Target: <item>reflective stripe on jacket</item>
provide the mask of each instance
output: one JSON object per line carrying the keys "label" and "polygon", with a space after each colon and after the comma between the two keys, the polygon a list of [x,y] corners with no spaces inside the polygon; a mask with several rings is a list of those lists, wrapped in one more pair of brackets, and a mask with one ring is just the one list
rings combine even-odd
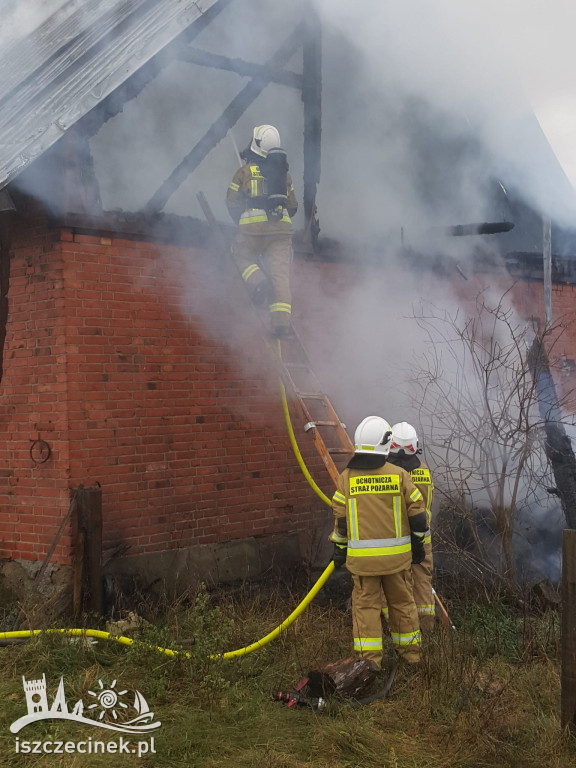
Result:
{"label": "reflective stripe on jacket", "polygon": [[287,173],[287,205],[280,220],[269,220],[265,210],[261,207],[267,194],[267,185],[265,177],[261,174],[259,164],[252,162],[247,163],[237,170],[227,191],[226,202],[230,215],[241,226],[242,230],[255,235],[292,233],[292,226],[291,217],[296,213],[298,206],[291,177]]}
{"label": "reflective stripe on jacket", "polygon": [[[430,529],[432,513],[431,509],[433,500],[434,486],[431,474],[429,469],[422,461],[420,466],[410,472],[413,482],[420,491],[424,499],[427,521]],[[425,544],[431,544],[431,533],[429,529],[424,540]]]}
{"label": "reflective stripe on jacket", "polygon": [[377,470],[346,469],[340,474],[332,502],[336,525],[331,538],[338,534],[338,518],[345,517],[348,537],[347,568],[353,575],[365,575],[394,573],[408,567],[412,559],[409,517],[423,513],[425,509],[424,499],[409,474],[403,469],[387,462]]}

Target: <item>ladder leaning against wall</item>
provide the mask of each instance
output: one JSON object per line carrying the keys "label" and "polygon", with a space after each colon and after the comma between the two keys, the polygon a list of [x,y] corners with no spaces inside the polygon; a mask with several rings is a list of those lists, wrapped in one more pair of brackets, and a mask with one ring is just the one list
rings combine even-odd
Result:
{"label": "ladder leaning against wall", "polygon": [[[354,447],[346,431],[345,426],[340,420],[327,395],[324,393],[308,359],[304,347],[295,333],[294,336],[281,342],[281,351],[269,341],[283,384],[292,394],[303,421],[305,432],[312,432],[315,446],[335,484],[341,471],[354,451]],[[202,192],[196,195],[203,211],[216,236],[222,239],[220,243],[223,250],[227,250],[227,242]],[[454,626],[447,611],[436,592],[432,589],[434,599],[440,610],[442,624],[454,630]],[[267,328],[264,337],[269,338]]]}
{"label": "ladder leaning against wall", "polygon": [[[296,333],[290,337],[282,340],[277,347],[271,339],[268,343],[273,354],[283,385],[291,395],[304,425],[304,431],[311,434],[315,447],[335,485],[341,471],[354,451],[354,447],[342,422],[315,374],[304,347]],[[197,197],[204,214],[214,233],[222,241],[218,243],[223,250],[228,248],[224,236],[204,195],[200,192]],[[268,338],[268,328],[265,336]]]}

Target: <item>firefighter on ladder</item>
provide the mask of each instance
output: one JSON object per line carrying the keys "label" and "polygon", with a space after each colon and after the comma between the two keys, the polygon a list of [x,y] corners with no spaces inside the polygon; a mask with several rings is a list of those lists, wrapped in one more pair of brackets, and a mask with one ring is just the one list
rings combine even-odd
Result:
{"label": "firefighter on ladder", "polygon": [[424,558],[424,538],[428,527],[423,497],[406,470],[387,462],[392,436],[390,425],[382,417],[370,416],[362,420],[355,433],[355,454],[339,477],[332,503],[335,520],[334,530],[330,537],[334,544],[334,563],[337,568],[345,563],[353,578],[352,607],[354,650],[380,667],[383,655],[382,621],[383,593],[389,608],[389,627],[394,647],[400,659],[410,663],[419,663],[421,638],[417,611],[414,599],[411,564]]}
{"label": "firefighter on ladder", "polygon": [[280,146],[280,137],[277,128],[268,125],[254,127],[252,142],[240,155],[246,162],[235,174],[227,191],[226,202],[229,213],[238,225],[238,232],[232,248],[232,256],[250,293],[252,301],[256,306],[262,306],[268,301],[273,335],[279,338],[291,334],[291,306],[290,273],[293,254],[292,245],[292,218],[297,210],[297,202],[288,168],[286,153]]}
{"label": "firefighter on ladder", "polygon": [[[422,453],[415,428],[407,422],[398,422],[392,426],[392,439],[388,461],[393,464],[402,468],[409,472],[415,485],[420,491],[424,498],[427,521],[427,529],[424,541],[425,556],[422,562],[413,564],[412,570],[414,583],[414,596],[419,616],[421,632],[433,631],[435,619],[435,600],[432,586],[433,566],[433,560],[430,525],[434,486],[429,468],[418,456]],[[386,604],[383,609],[384,616],[388,619],[388,609]]]}

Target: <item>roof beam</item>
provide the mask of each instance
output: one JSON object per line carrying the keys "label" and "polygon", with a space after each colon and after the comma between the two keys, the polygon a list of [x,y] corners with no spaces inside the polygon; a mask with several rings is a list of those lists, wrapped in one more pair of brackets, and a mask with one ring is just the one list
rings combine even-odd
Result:
{"label": "roof beam", "polygon": [[137,97],[146,86],[159,75],[161,71],[177,57],[181,52],[185,52],[190,43],[224,10],[235,0],[218,0],[187,28],[180,33],[172,42],[161,50],[130,77],[113,91],[81,119],[81,129],[85,136],[89,137],[95,135],[104,123],[121,112],[127,102]]}
{"label": "roof beam", "polygon": [[291,71],[288,71],[278,67],[274,67],[252,63],[239,58],[231,58],[213,53],[194,47],[190,47],[176,56],[180,60],[197,65],[232,71],[241,76],[258,77],[279,84],[299,89],[303,88],[303,76]]}
{"label": "roof beam", "polygon": [[[149,214],[161,211],[174,193],[209,153],[227,134],[246,110],[267,86],[269,81],[260,76],[251,80],[228,105],[220,116],[212,125],[205,134],[148,201],[143,210]],[[282,67],[286,65],[302,44],[303,31],[302,24],[299,24],[274,55],[265,63],[264,67]]]}
{"label": "roof beam", "polygon": [[[303,197],[305,220],[305,228],[308,232],[312,226],[315,218],[315,205],[317,186],[320,180],[321,168],[321,126],[322,104],[322,31],[320,21],[316,11],[310,6],[305,17],[305,36],[303,46],[303,87],[302,94],[304,125],[304,193]],[[309,231],[313,241],[318,233]]]}

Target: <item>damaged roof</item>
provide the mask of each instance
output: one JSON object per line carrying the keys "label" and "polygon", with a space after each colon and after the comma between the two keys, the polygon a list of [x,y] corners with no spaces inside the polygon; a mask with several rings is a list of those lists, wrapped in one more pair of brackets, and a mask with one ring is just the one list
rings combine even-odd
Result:
{"label": "damaged roof", "polygon": [[0,59],[0,190],[58,140],[73,125],[126,81],[145,64],[214,6],[218,0],[71,0],[49,18],[29,36],[5,48]]}

